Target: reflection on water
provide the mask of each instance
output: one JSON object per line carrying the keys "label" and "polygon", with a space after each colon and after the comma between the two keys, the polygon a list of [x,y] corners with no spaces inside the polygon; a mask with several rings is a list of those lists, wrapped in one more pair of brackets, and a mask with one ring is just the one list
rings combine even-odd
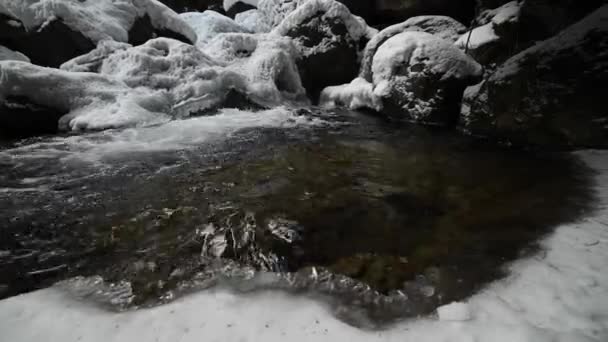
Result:
{"label": "reflection on water", "polygon": [[[3,149],[0,158],[0,296],[5,297],[39,288],[75,276],[100,276],[104,278],[78,278],[63,285],[99,301],[124,307],[154,304],[171,299],[180,294],[223,283],[243,291],[268,287],[322,296],[337,305],[343,318],[360,325],[363,319],[377,323],[431,312],[437,305],[466,297],[485,283],[503,275],[502,265],[534,249],[534,243],[557,224],[575,220],[590,206],[590,171],[569,155],[530,153],[484,146],[450,132],[407,126],[397,127],[352,113],[299,114],[296,121],[286,116],[270,123],[237,125],[233,116],[229,128],[206,123],[207,117],[173,123],[168,127],[152,128],[173,145],[150,150],[121,148],[118,153],[101,147],[114,143],[125,131],[111,133],[100,141],[99,134],[23,143],[18,149]],[[212,139],[200,139],[194,133],[199,126],[216,127]],[[152,142],[151,133],[137,133]],[[78,139],[78,144],[70,144],[68,139]]]}

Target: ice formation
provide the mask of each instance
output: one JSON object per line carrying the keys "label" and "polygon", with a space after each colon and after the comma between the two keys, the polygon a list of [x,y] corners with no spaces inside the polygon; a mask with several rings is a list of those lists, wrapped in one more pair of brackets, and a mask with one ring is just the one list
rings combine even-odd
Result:
{"label": "ice formation", "polygon": [[197,35],[196,46],[202,49],[212,38],[221,33],[228,33],[232,32],[241,33],[247,33],[251,31],[243,27],[230,18],[211,10],[208,10],[204,12],[189,12],[180,14],[180,17],[193,28]]}
{"label": "ice formation", "polygon": [[146,15],[150,18],[153,27],[157,29],[167,29],[180,34],[195,43],[196,39],[196,34],[177,14],[157,0],[26,0],[3,0],[0,4],[0,13],[19,19],[28,30],[33,30],[57,18],[63,20],[70,28],[81,33],[95,43],[103,40],[110,39],[122,42],[127,42],[129,38],[129,31],[137,19]]}
{"label": "ice formation", "polygon": [[0,46],[0,61],[5,60],[14,60],[19,61],[30,62],[29,58],[21,53],[7,48],[1,45]]}

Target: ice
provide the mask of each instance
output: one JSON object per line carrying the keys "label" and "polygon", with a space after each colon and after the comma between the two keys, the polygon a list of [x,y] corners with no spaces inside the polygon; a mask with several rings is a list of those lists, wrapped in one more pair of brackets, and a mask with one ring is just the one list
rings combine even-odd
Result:
{"label": "ice", "polygon": [[320,99],[320,105],[327,108],[332,108],[340,106],[348,108],[353,110],[365,108],[373,109],[377,111],[381,111],[383,107],[381,98],[374,94],[374,86],[363,78],[356,78],[351,83],[338,86],[331,86],[324,89],[321,94]]}
{"label": "ice", "polygon": [[[326,305],[310,298],[293,296],[276,291],[260,292],[252,294],[237,294],[220,288],[197,293],[163,306],[117,313],[73,299],[55,287],[0,301],[0,328],[3,340],[24,342],[53,341],[184,341],[337,341],[393,341],[448,342],[486,341],[499,342],[598,342],[608,340],[608,274],[603,271],[608,261],[608,151],[588,151],[577,154],[596,172],[597,211],[580,222],[561,226],[543,241],[544,253],[516,262],[510,267],[511,275],[502,281],[498,281],[465,302],[441,308],[438,317],[446,318],[446,310],[457,321],[426,317],[395,324],[385,330],[370,331],[357,329],[336,319]],[[471,316],[463,315],[465,306]]]}
{"label": "ice", "polygon": [[468,32],[462,35],[455,43],[459,48],[464,49],[468,46],[468,48],[472,49],[476,49],[484,45],[498,41],[500,38],[495,32],[493,24],[491,22],[484,25],[473,29],[470,33]]}
{"label": "ice", "polygon": [[30,59],[26,56],[19,52],[15,51],[12,50],[1,45],[0,46],[0,61],[7,60],[13,60],[26,62],[30,62]]}
{"label": "ice", "polygon": [[232,19],[214,11],[208,10],[204,12],[189,12],[180,14],[180,17],[193,28],[197,35],[198,39],[196,42],[196,46],[203,50],[206,44],[219,33],[236,32],[240,32],[242,33],[249,32],[249,30],[239,25]]}
{"label": "ice", "polygon": [[58,18],[62,19],[67,26],[83,34],[94,42],[110,39],[122,42],[128,42],[128,33],[136,19],[148,14],[155,29],[167,29],[180,34],[192,41],[196,42],[196,34],[177,14],[157,0],[64,0],[3,0],[0,4],[0,12],[21,20],[28,30],[32,30],[49,21]]}

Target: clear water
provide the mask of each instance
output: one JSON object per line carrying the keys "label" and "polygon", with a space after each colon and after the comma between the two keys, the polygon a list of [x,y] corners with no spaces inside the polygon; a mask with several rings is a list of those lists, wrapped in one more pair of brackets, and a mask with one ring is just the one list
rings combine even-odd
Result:
{"label": "clear water", "polygon": [[337,315],[353,324],[373,326],[432,312],[438,305],[467,297],[487,283],[505,275],[506,263],[536,250],[536,242],[558,224],[575,220],[587,210],[592,199],[590,171],[570,155],[517,151],[472,140],[449,131],[393,124],[351,112],[278,109],[256,113],[227,109],[216,116],[195,118],[153,127],[6,142],[0,148],[0,299],[56,284],[77,296],[119,310],[163,303],[184,294],[214,286],[229,286],[240,292],[271,288],[322,298],[333,303]]}

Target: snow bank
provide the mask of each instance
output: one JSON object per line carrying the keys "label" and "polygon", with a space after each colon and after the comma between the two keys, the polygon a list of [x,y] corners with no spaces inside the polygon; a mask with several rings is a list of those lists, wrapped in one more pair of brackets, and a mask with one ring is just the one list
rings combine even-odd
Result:
{"label": "snow bank", "polygon": [[30,62],[30,59],[26,56],[21,53],[7,48],[1,45],[0,46],[0,61],[5,60],[13,60],[26,62]]}
{"label": "snow bank", "polygon": [[180,16],[184,21],[190,25],[195,32],[197,36],[196,46],[202,49],[210,40],[220,33],[238,32],[243,33],[251,32],[249,30],[241,26],[232,19],[214,11],[208,10],[204,12],[189,12],[180,14]]}
{"label": "snow bank", "polygon": [[490,286],[464,303],[452,304],[437,310],[444,320],[431,317],[399,323],[384,331],[363,331],[344,324],[332,316],[329,308],[316,301],[275,292],[260,293],[248,296],[217,290],[201,292],[163,306],[150,309],[117,313],[112,313],[73,299],[53,288],[11,298],[0,302],[0,330],[5,340],[23,342],[48,340],[59,341],[184,341],[295,341],[393,341],[448,342],[481,341],[504,342],[588,342],[608,340],[608,274],[603,271],[608,261],[608,152],[584,152],[579,155],[596,171],[598,205],[597,212],[580,222],[559,227],[544,242],[545,251],[541,254],[515,263],[511,268],[511,276]]}
{"label": "snow bank", "polygon": [[196,34],[177,14],[157,0],[58,0],[3,0],[0,4],[0,13],[20,19],[28,30],[33,30],[50,21],[59,18],[69,27],[81,33],[95,43],[108,39],[124,42],[128,41],[128,34],[136,19],[148,15],[154,28],[159,29],[167,29],[180,34],[192,41],[196,42]]}
{"label": "snow bank", "polygon": [[381,98],[374,94],[374,86],[363,78],[356,78],[351,83],[338,86],[331,86],[324,89],[321,94],[319,104],[325,108],[345,107],[353,110],[365,108],[373,109],[377,111],[381,111],[383,107]]}

